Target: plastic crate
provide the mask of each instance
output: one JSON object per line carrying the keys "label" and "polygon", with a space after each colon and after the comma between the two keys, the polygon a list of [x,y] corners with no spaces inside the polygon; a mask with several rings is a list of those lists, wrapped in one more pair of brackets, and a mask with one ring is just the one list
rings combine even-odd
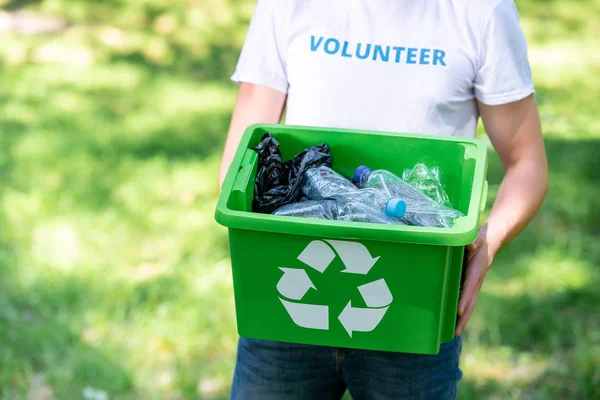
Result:
{"label": "plastic crate", "polygon": [[[485,143],[472,139],[277,125],[253,125],[246,130],[225,181],[216,212],[216,220],[228,228],[238,331],[243,337],[289,342],[340,347],[426,354],[438,354],[441,343],[453,340],[465,246],[476,239],[480,214],[484,210],[487,193],[487,149]],[[333,150],[333,169],[349,177],[360,164],[375,169],[386,169],[399,175],[419,162],[438,165],[444,173],[444,184],[452,204],[466,216],[457,220],[453,228],[434,228],[332,221],[266,215],[251,212],[258,157],[252,149],[266,132],[271,132],[280,143],[284,161],[309,146],[327,142]]]}

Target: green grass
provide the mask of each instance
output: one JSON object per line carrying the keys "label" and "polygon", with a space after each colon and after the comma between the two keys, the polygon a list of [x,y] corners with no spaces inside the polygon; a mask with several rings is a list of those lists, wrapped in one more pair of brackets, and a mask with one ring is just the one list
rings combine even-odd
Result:
{"label": "green grass", "polygon": [[[0,5],[28,4],[28,9],[67,17],[71,26],[50,36],[3,36],[0,52],[0,333],[0,399],[94,399],[94,389],[114,399],[225,399],[228,395],[237,341],[226,230],[216,225],[212,216],[218,194],[216,174],[236,88],[226,80],[233,68],[252,8],[250,1],[169,1],[165,0],[86,2],[0,0]],[[462,366],[466,374],[460,388],[460,399],[590,399],[600,397],[600,319],[596,310],[600,299],[600,252],[597,245],[600,234],[600,118],[596,115],[600,97],[600,58],[597,54],[600,13],[599,1],[530,1],[519,2],[530,48],[550,164],[551,189],[541,212],[519,239],[502,251],[490,272],[474,316],[466,332]],[[497,156],[492,156],[489,177],[492,199],[503,174]]]}

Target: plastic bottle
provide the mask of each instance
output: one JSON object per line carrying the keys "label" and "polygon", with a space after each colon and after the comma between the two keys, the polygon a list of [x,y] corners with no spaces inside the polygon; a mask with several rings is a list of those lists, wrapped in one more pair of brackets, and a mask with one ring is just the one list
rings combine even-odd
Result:
{"label": "plastic bottle", "polygon": [[390,224],[405,225],[398,219],[392,218],[383,213],[377,212],[371,208],[355,202],[349,202],[351,203],[340,204],[337,220],[341,221],[374,223],[381,224]]}
{"label": "plastic bottle", "polygon": [[388,171],[382,170],[372,170],[365,166],[360,166],[355,172],[355,179],[361,188],[371,188],[381,190],[386,196],[399,198],[405,201],[406,205],[406,214],[399,220],[411,225],[431,227],[444,227],[449,228],[453,226],[454,220],[464,215],[458,211],[440,204],[436,202],[395,175]]}
{"label": "plastic bottle", "polygon": [[403,200],[394,196],[388,196],[376,189],[371,188],[363,189],[359,189],[351,182],[328,167],[319,167],[310,169],[305,174],[305,180],[302,189],[304,194],[310,199],[315,200],[335,199],[345,204],[350,203],[359,203],[365,206],[373,209],[392,218],[399,218],[403,216],[406,211],[406,205]]}
{"label": "plastic bottle", "polygon": [[335,220],[338,218],[339,208],[338,202],[334,200],[313,200],[309,201],[306,201],[289,204],[281,207],[272,213],[275,215],[285,216],[311,218],[330,220]]}
{"label": "plastic bottle", "polygon": [[384,224],[402,224],[402,223],[361,204],[357,203],[342,203],[336,200],[310,200],[286,205],[273,212],[274,215],[298,217],[355,222],[362,222]]}
{"label": "plastic bottle", "polygon": [[440,204],[450,207],[452,206],[442,184],[441,183],[441,170],[436,166],[430,169],[423,163],[419,163],[414,166],[412,170],[408,169],[404,171],[401,179],[415,188],[433,200]]}

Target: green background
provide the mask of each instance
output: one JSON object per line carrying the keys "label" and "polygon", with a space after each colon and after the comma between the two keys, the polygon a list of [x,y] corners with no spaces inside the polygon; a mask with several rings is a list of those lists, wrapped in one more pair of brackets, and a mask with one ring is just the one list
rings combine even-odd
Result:
{"label": "green background", "polygon": [[[212,220],[218,194],[216,174],[236,88],[229,82],[253,7],[253,1],[200,0],[0,1],[0,168],[0,399],[130,399],[227,399],[235,357],[236,339],[231,274],[226,231]],[[591,399],[600,397],[600,322],[597,309],[600,298],[600,203],[600,118],[597,111],[600,104],[600,1],[518,0],[518,4],[527,37],[550,164],[550,192],[541,212],[517,241],[500,253],[484,284],[475,313],[466,331],[462,365],[465,375],[460,387],[460,399]],[[503,172],[496,155],[490,156],[490,201],[494,198]]]}

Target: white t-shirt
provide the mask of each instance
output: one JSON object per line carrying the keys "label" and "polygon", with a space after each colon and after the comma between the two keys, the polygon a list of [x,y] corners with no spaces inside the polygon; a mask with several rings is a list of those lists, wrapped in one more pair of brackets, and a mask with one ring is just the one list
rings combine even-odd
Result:
{"label": "white t-shirt", "polygon": [[513,0],[258,0],[257,5],[233,80],[265,85],[287,94],[286,124],[474,137],[478,116],[476,98],[487,105],[499,105],[523,99],[534,92],[525,39],[519,23],[519,16]]}

